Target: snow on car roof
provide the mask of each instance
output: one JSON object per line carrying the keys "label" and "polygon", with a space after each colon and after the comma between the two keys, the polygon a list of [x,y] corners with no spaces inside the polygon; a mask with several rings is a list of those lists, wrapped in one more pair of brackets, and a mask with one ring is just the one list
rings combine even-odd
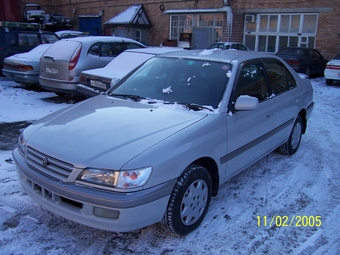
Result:
{"label": "snow on car roof", "polygon": [[230,62],[234,60],[243,60],[259,58],[267,58],[269,57],[279,59],[279,58],[273,55],[269,54],[253,52],[243,51],[225,51],[218,49],[206,49],[202,50],[186,50],[178,52],[174,52],[166,53],[166,56],[172,57],[187,58],[199,59],[204,60],[217,61],[226,62]]}

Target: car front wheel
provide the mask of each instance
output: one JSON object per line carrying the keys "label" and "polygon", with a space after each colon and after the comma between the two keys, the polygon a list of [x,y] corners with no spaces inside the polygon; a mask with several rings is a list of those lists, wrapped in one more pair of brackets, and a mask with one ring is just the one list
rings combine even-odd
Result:
{"label": "car front wheel", "polygon": [[204,218],[210,204],[212,189],[212,181],[209,172],[203,167],[196,165],[191,165],[185,170],[179,178],[170,196],[169,202],[164,216],[160,224],[166,229],[178,235],[182,236],[187,234],[197,228]]}
{"label": "car front wheel", "polygon": [[286,155],[293,155],[297,150],[300,144],[301,139],[303,130],[303,124],[302,119],[300,115],[298,115],[290,135],[287,142],[278,147],[278,150],[281,154]]}

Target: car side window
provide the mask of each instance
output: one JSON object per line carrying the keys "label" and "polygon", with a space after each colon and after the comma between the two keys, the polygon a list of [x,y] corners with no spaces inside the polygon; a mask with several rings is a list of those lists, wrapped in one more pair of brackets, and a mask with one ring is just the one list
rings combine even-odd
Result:
{"label": "car side window", "polygon": [[40,44],[40,41],[38,37],[38,34],[26,33],[18,33],[19,42],[19,46],[28,46],[32,47],[36,46]]}
{"label": "car side window", "polygon": [[239,50],[246,51],[247,51],[247,49],[244,45],[240,44],[238,44],[238,46]]}
{"label": "car side window", "polygon": [[18,46],[16,41],[15,38],[15,33],[10,32],[6,32],[5,35],[5,41],[7,46]]}
{"label": "car side window", "polygon": [[256,64],[244,64],[241,69],[239,75],[236,85],[233,99],[235,100],[241,95],[247,95],[252,96],[258,98],[260,102],[266,99],[268,94],[267,92],[267,88],[264,74],[263,69],[260,63]]}
{"label": "car side window", "polygon": [[313,58],[321,58],[321,55],[318,51],[314,50],[310,50],[310,57]]}
{"label": "car side window", "polygon": [[126,49],[124,43],[118,42],[104,42],[103,41],[102,46],[101,56],[106,57],[115,57],[117,56]]}
{"label": "car side window", "polygon": [[295,80],[291,74],[283,64],[279,62],[265,62],[265,65],[267,72],[268,77],[272,92],[275,95],[282,93],[292,88],[297,86]]}
{"label": "car side window", "polygon": [[99,56],[100,54],[100,43],[96,43],[94,44],[90,47],[90,48],[88,52],[88,54],[96,56]]}
{"label": "car side window", "polygon": [[130,42],[125,42],[126,49],[131,49],[140,48],[144,48],[144,47],[138,44]]}

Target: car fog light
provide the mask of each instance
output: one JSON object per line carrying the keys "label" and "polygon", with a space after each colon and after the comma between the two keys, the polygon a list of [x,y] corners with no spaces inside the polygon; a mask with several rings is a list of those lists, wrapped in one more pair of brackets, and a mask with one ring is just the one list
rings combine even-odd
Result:
{"label": "car fog light", "polygon": [[93,212],[94,215],[98,217],[113,219],[118,219],[119,217],[119,211],[103,208],[98,207],[94,207]]}

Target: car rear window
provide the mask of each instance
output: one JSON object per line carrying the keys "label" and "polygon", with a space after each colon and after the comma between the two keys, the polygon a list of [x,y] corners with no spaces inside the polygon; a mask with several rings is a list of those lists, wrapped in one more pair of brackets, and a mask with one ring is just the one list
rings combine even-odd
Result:
{"label": "car rear window", "polygon": [[301,56],[305,55],[305,50],[301,49],[292,49],[289,48],[281,50],[278,54],[283,55],[294,55]]}
{"label": "car rear window", "polygon": [[81,43],[76,41],[58,40],[60,41],[55,42],[52,46],[48,48],[44,55],[52,56],[55,60],[59,59],[60,60],[66,60],[70,59],[72,55],[79,45]]}

